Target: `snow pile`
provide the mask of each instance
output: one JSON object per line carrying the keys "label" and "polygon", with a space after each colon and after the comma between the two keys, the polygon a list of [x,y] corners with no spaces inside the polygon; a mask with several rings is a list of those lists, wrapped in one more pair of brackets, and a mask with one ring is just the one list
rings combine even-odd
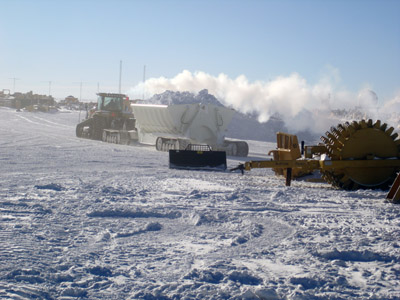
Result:
{"label": "snow pile", "polygon": [[[137,147],[111,144],[75,138],[75,126],[79,118],[78,112],[54,114],[19,112],[0,107],[0,173],[0,260],[0,298],[9,299],[308,299],[400,299],[398,284],[400,277],[400,207],[384,202],[386,192],[377,190],[348,192],[333,189],[327,184],[295,181],[288,187],[268,169],[253,170],[243,176],[237,173],[178,170],[168,169],[168,154],[145,146]],[[249,141],[251,159],[266,159],[262,154],[275,147],[273,143]],[[238,160],[228,158],[228,167],[237,166]]]}
{"label": "snow pile", "polygon": [[182,92],[177,91],[175,92],[167,90],[161,94],[155,94],[147,101],[153,104],[171,105],[172,104],[191,104],[195,103],[210,104],[218,106],[223,106],[220,101],[217,100],[213,95],[209,94],[207,89],[203,89],[196,94],[186,91]]}

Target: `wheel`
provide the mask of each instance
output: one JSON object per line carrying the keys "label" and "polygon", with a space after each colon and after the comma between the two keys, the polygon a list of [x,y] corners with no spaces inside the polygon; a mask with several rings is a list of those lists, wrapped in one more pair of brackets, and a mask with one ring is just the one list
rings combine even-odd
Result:
{"label": "wheel", "polygon": [[237,143],[236,141],[237,149],[237,156],[244,157],[248,157],[249,147],[247,143],[242,141],[238,141]]}
{"label": "wheel", "polygon": [[117,133],[116,136],[116,144],[120,144],[121,142],[121,138],[119,133]]}
{"label": "wheel", "polygon": [[173,150],[180,150],[180,144],[179,140],[176,140],[174,144]]}
{"label": "wheel", "polygon": [[238,151],[238,147],[236,143],[234,142],[230,142],[229,149],[230,150],[227,154],[231,156],[237,156]]}
{"label": "wheel", "polygon": [[101,140],[102,138],[103,131],[106,127],[106,119],[100,116],[96,115],[94,117],[93,115],[93,120],[91,130],[91,138],[95,140]]}
{"label": "wheel", "polygon": [[[373,120],[363,121],[341,124],[336,127],[332,127],[330,131],[326,132],[326,136],[321,137],[328,151],[328,156],[333,160],[365,160],[378,158],[383,159],[396,158],[400,157],[398,146],[400,142],[397,138],[397,133],[393,134],[394,128],[388,128],[387,124],[382,125],[379,120],[374,123]],[[349,168],[328,170],[321,170],[322,176],[324,180],[337,187],[348,190],[352,190],[360,188],[386,189],[393,181],[398,171],[398,167],[382,168],[371,168],[364,167],[360,168]]]}
{"label": "wheel", "polygon": [[80,124],[79,123],[76,127],[76,136],[78,137],[82,137],[83,133],[83,130],[84,126]]}
{"label": "wheel", "polygon": [[163,143],[163,139],[161,137],[157,137],[156,142],[156,150],[158,151],[162,151]]}
{"label": "wheel", "polygon": [[107,132],[103,130],[102,137],[102,141],[105,142],[107,141]]}
{"label": "wheel", "polygon": [[78,124],[77,123],[76,130],[76,136],[79,137],[84,137],[85,133],[84,132],[84,128],[87,127],[91,128],[93,123],[93,120],[91,119],[87,119],[82,122]]}

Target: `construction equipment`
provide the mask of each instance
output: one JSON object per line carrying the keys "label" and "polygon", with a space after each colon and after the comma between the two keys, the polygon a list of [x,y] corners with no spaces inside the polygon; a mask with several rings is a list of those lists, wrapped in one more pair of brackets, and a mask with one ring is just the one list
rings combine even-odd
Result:
{"label": "construction equipment", "polygon": [[286,176],[286,184],[290,185],[291,179],[311,172],[315,170],[319,170],[324,180],[336,187],[348,190],[352,190],[360,188],[385,189],[392,184],[400,167],[400,141],[397,133],[393,133],[394,129],[379,120],[374,123],[371,119],[340,124],[326,132],[326,136],[321,137],[322,143],[316,146],[304,146],[304,155],[300,156],[300,147],[295,136],[287,134],[277,133],[278,149],[270,152],[273,156],[273,160],[265,161],[249,161],[233,169],[248,170],[255,168],[273,168],[276,174]]}
{"label": "construction equipment", "polygon": [[129,134],[131,130],[134,134],[135,122],[130,106],[129,99],[126,95],[121,94],[103,93],[98,93],[97,109],[90,113],[87,119],[83,121],[76,126],[76,136],[116,143],[127,143],[131,138]]}
{"label": "construction equipment", "polygon": [[97,109],[89,114],[87,119],[77,125],[76,130],[76,136],[120,144],[129,144],[137,142],[150,145],[155,145],[157,150],[161,151],[176,150],[184,150],[188,144],[196,144],[209,145],[213,151],[225,151],[227,155],[246,157],[248,153],[248,144],[243,141],[225,140],[225,134],[235,112],[233,109],[209,104],[198,104],[200,103],[178,105],[130,104],[127,96],[120,94],[99,93]]}
{"label": "construction equipment", "polygon": [[397,204],[400,204],[400,173],[399,173],[396,178],[391,187],[386,197],[386,199],[390,202]]}
{"label": "construction equipment", "polygon": [[199,145],[189,144],[185,150],[169,150],[169,167],[176,169],[190,169],[213,170],[226,170],[227,166],[226,155],[226,151],[214,151],[207,145]]}
{"label": "construction equipment", "polygon": [[195,104],[167,105],[133,104],[132,109],[135,116],[138,133],[139,142],[145,144],[150,144],[155,145],[157,150],[161,151],[176,150],[184,150],[188,144],[200,144],[209,145],[215,151],[224,151],[230,156],[239,156],[246,157],[248,154],[248,144],[243,141],[233,141],[225,139],[225,134],[235,112],[234,109],[208,104],[193,103]]}

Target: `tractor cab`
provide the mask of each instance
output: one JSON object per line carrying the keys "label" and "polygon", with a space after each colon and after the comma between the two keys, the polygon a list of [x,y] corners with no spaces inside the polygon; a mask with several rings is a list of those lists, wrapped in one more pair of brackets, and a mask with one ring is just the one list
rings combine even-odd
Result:
{"label": "tractor cab", "polygon": [[120,112],[125,112],[123,111],[129,112],[130,107],[129,103],[129,99],[126,95],[120,94],[100,93],[96,94],[98,95],[97,107],[99,111]]}
{"label": "tractor cab", "polygon": [[117,132],[121,130],[133,130],[135,127],[135,121],[130,104],[129,99],[125,94],[102,93],[98,93],[97,109],[88,113],[88,118],[77,125],[76,130],[76,135],[79,137],[86,137],[92,139],[99,140],[106,139],[103,137],[107,134],[106,130],[113,130]]}

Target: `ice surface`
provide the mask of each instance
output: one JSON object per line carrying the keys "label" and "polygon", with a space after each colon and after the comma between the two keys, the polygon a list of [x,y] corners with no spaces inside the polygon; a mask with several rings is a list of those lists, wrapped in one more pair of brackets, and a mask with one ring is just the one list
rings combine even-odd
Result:
{"label": "ice surface", "polygon": [[[243,175],[239,173],[174,170],[168,168],[168,154],[149,147],[123,146],[76,138],[75,129],[79,116],[77,112],[51,114],[19,112],[0,107],[0,260],[0,298],[7,299],[314,299],[400,299],[398,284],[400,277],[400,231],[399,206],[384,203],[385,191],[363,191],[347,192],[334,189],[327,184],[295,181],[287,188],[283,179],[275,177],[271,170],[254,170]],[[267,152],[276,146],[272,143],[250,141],[250,159],[265,158]],[[243,162],[238,158],[228,158],[228,168]]]}

